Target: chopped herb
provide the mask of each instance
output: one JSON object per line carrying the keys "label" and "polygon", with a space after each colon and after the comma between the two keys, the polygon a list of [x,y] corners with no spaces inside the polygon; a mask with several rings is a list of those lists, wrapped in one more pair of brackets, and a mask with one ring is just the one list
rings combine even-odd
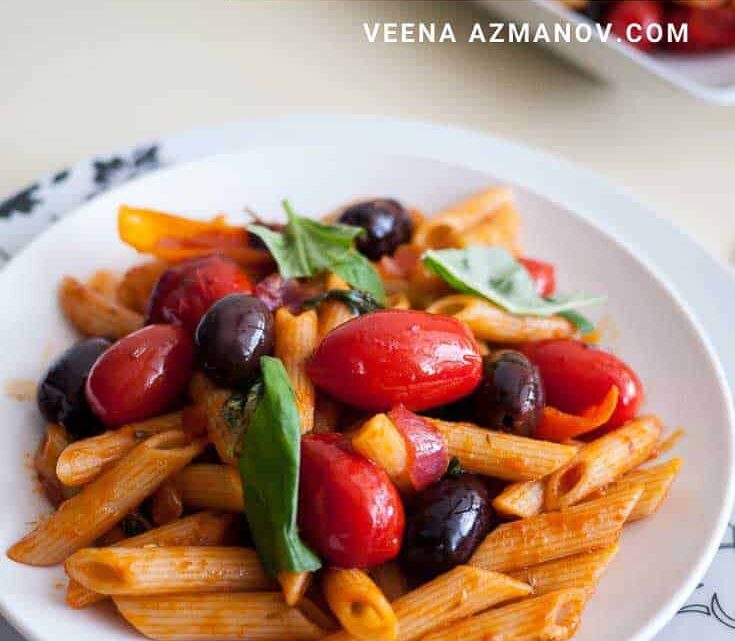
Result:
{"label": "chopped herb", "polygon": [[449,462],[447,469],[444,476],[446,478],[458,478],[463,472],[459,459],[456,457],[452,457]]}
{"label": "chopped herb", "polygon": [[327,300],[335,300],[344,304],[348,307],[354,315],[361,315],[384,307],[368,292],[355,289],[345,290],[335,290],[327,291],[304,301],[303,306],[305,308],[317,307],[321,303]]}

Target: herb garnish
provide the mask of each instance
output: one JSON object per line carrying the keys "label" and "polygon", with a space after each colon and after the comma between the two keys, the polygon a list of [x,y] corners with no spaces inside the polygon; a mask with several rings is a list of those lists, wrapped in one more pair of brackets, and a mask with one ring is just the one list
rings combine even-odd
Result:
{"label": "herb garnish", "polygon": [[334,289],[325,292],[304,301],[303,308],[309,308],[316,307],[321,303],[327,300],[335,300],[342,303],[348,307],[352,313],[358,316],[379,309],[383,309],[383,306],[368,292],[355,289],[345,290]]}
{"label": "herb garnish", "polygon": [[282,234],[258,224],[248,225],[248,230],[262,239],[278,264],[279,272],[283,278],[297,278],[310,277],[328,271],[334,272],[353,287],[371,293],[378,302],[384,302],[385,294],[380,276],[367,258],[357,251],[354,246],[354,239],[365,231],[360,228],[338,224],[327,224],[299,216],[293,210],[288,201],[284,199],[283,206],[288,218],[288,222]]}
{"label": "herb garnish", "polygon": [[297,523],[301,435],[299,415],[296,406],[294,393],[282,363],[276,358],[265,356],[261,358],[262,385],[247,430],[244,434],[239,466],[244,495],[245,511],[258,554],[266,570],[275,577],[281,571],[296,572],[315,571],[321,567],[321,562],[299,537]]}
{"label": "herb garnish", "polygon": [[457,291],[486,298],[500,307],[514,314],[546,317],[557,314],[563,315],[583,332],[591,331],[592,323],[578,313],[569,313],[574,309],[604,302],[606,297],[575,294],[544,299],[538,295],[535,284],[524,267],[504,248],[473,246],[465,249],[428,250],[423,256],[424,265]]}

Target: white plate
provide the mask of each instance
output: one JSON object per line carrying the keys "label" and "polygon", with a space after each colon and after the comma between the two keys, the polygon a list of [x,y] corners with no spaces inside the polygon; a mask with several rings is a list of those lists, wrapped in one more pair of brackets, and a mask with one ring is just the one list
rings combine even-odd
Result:
{"label": "white plate", "polygon": [[[596,38],[589,42],[549,43],[544,45],[558,55],[598,76],[621,82],[632,72],[639,71],[651,74],[703,100],[724,105],[735,103],[735,51],[729,50],[704,54],[674,54],[663,52],[648,53],[639,51],[626,43],[619,43],[614,38],[605,43]],[[557,0],[475,0],[480,4],[489,8],[508,19],[523,23],[552,25],[556,23],[567,23],[578,24],[587,20]]]}
{"label": "white plate", "polygon": [[[620,556],[587,611],[578,639],[646,639],[656,632],[687,597],[712,556],[721,535],[732,494],[731,404],[720,370],[706,343],[674,296],[616,241],[555,205],[523,190],[518,195],[527,225],[526,243],[530,253],[556,261],[566,285],[606,292],[621,335],[613,347],[633,363],[649,386],[649,407],[661,412],[666,420],[691,426],[690,434],[679,450],[688,459],[669,502],[655,520],[633,526],[626,534]],[[49,340],[56,353],[72,338],[57,313],[53,295],[56,274],[67,272],[82,275],[99,266],[121,266],[135,260],[135,255],[115,240],[114,210],[121,201],[205,214],[218,210],[237,212],[246,204],[266,213],[274,211],[279,198],[287,195],[302,212],[318,213],[358,194],[392,194],[430,210],[455,197],[495,180],[491,174],[434,160],[358,153],[352,144],[333,151],[303,148],[256,149],[232,156],[216,158],[152,175],[92,202],[78,215],[63,221],[32,245],[0,274],[0,298],[14,309],[0,320],[0,345],[5,356],[0,366],[0,378],[39,376]],[[63,592],[53,586],[61,575],[60,571],[20,567],[2,558],[0,568],[4,589],[0,602],[7,616],[33,639],[68,639],[101,632],[113,638],[132,638],[127,629],[99,612],[71,612],[63,606]],[[43,501],[34,493],[22,452],[33,448],[40,424],[33,407],[2,399],[0,406],[10,444],[0,455],[0,472],[8,498],[0,529],[0,545],[6,547],[25,530],[25,522],[37,516]],[[498,171],[507,170],[508,145],[485,141],[485,157],[497,156]],[[616,195],[602,192],[597,196],[615,201]],[[559,168],[547,163],[548,178]],[[577,175],[567,174],[574,192]],[[528,152],[526,162],[541,161]],[[630,585],[636,586],[635,599],[630,598]],[[697,364],[696,376],[692,376],[692,362]],[[468,158],[478,152],[467,147]]]}

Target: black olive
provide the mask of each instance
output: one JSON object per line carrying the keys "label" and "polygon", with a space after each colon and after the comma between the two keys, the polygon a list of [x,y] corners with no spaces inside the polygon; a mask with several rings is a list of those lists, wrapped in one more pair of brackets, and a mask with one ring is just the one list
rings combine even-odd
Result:
{"label": "black olive", "polygon": [[110,342],[101,338],[92,338],[77,343],[64,352],[47,371],[38,388],[37,401],[39,409],[47,421],[63,425],[72,436],[78,438],[91,436],[104,430],[102,424],[92,412],[87,402],[85,394],[85,384],[90,370],[100,355],[110,346]]}
{"label": "black olive", "polygon": [[371,260],[377,260],[384,255],[392,255],[398,246],[409,241],[413,230],[413,224],[409,215],[400,203],[391,199],[376,199],[355,204],[347,208],[340,216],[338,222],[344,224],[363,228],[365,232],[356,239],[356,248]]}
{"label": "black olive", "polygon": [[232,294],[216,302],[202,318],[196,330],[195,339],[198,362],[204,373],[213,380],[227,387],[246,387],[258,373],[260,357],[272,352],[274,340],[274,323],[272,314],[263,302],[253,296],[242,294]]}
{"label": "black olive", "polygon": [[491,429],[506,431],[525,436],[531,436],[540,421],[545,404],[545,390],[538,370],[522,353],[511,350],[502,350],[483,358],[483,376],[482,381],[471,397],[476,422]]}
{"label": "black olive", "polygon": [[428,580],[469,560],[474,551],[495,523],[489,492],[480,478],[469,475],[462,475],[457,478],[445,478],[415,497],[407,508],[406,525],[400,563],[405,572],[413,577]]}

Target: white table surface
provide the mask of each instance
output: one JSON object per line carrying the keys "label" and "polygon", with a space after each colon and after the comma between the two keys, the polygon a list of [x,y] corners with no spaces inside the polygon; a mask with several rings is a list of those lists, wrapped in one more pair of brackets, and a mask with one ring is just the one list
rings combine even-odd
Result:
{"label": "white table surface", "polygon": [[[375,114],[426,120],[469,127],[539,147],[601,173],[686,230],[714,256],[729,261],[735,246],[735,216],[731,215],[735,176],[735,110],[703,104],[647,76],[633,73],[624,86],[606,86],[586,77],[534,46],[466,44],[404,45],[368,44],[362,32],[362,21],[451,21],[459,31],[490,17],[470,2],[443,2],[168,0],[0,0],[0,82],[4,93],[0,105],[0,198],[81,158],[198,125],[304,111]],[[19,639],[0,620],[0,640]]]}

